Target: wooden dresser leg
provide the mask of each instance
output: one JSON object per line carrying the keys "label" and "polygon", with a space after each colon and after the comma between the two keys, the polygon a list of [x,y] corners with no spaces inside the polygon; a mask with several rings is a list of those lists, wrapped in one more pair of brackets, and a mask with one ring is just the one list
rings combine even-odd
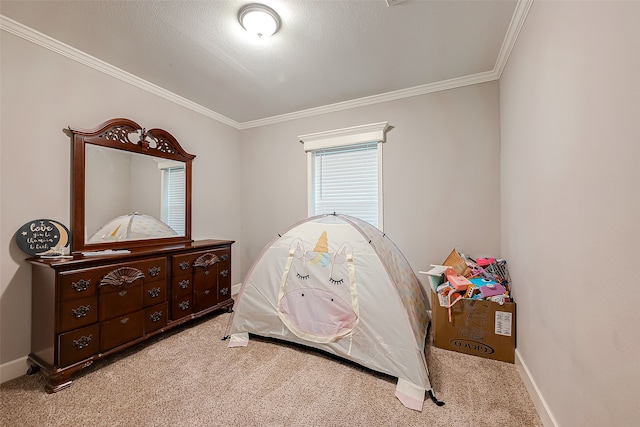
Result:
{"label": "wooden dresser leg", "polygon": [[29,364],[28,371],[27,369],[26,375],[33,375],[41,371],[41,367],[35,364]]}
{"label": "wooden dresser leg", "polygon": [[73,382],[71,378],[74,372],[71,370],[67,370],[53,375],[49,377],[49,380],[45,386],[45,390],[49,393],[55,393],[61,390],[70,386]]}

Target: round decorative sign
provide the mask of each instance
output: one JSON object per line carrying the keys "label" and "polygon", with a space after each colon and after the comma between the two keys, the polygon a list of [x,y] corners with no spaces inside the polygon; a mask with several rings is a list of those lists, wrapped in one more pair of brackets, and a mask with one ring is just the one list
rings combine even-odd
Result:
{"label": "round decorative sign", "polygon": [[37,219],[29,222],[22,226],[16,233],[16,243],[21,250],[29,255],[34,256],[41,254],[55,248],[60,251],[65,247],[69,245],[69,230],[62,223],[47,219]]}

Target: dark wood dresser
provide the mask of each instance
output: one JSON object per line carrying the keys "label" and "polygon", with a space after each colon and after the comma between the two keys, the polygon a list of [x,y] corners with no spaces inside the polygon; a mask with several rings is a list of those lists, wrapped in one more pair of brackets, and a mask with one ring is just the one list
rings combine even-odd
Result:
{"label": "dark wood dresser", "polygon": [[29,374],[41,369],[48,379],[45,389],[49,392],[56,392],[72,384],[72,374],[96,361],[191,320],[220,309],[230,310],[233,303],[231,296],[231,246],[235,241],[223,240],[205,240],[179,244],[133,248],[126,254],[97,255],[85,256],[80,253],[73,255],[73,259],[51,259],[29,258],[32,268],[32,335]]}

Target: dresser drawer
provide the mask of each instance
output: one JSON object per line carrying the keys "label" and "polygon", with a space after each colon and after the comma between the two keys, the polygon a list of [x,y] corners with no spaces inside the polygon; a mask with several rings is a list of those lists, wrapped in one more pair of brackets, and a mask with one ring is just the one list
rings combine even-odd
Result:
{"label": "dresser drawer", "polygon": [[98,324],[89,326],[62,334],[58,336],[58,345],[59,351],[58,358],[59,366],[64,367],[83,360],[90,357],[94,354],[98,353],[99,349],[99,328]]}
{"label": "dresser drawer", "polygon": [[144,311],[142,310],[136,312],[127,314],[123,316],[117,317],[100,323],[100,350],[105,351],[143,336],[144,324]]}
{"label": "dresser drawer", "polygon": [[134,261],[118,265],[117,267],[108,269],[103,269],[103,276],[100,281],[99,287],[110,286],[115,286],[117,287],[133,283],[133,281],[140,280],[144,282],[150,282],[161,281],[166,278],[166,258],[153,258],[148,260]]}
{"label": "dresser drawer", "polygon": [[104,320],[136,311],[142,309],[143,305],[143,301],[142,284],[125,287],[118,289],[111,289],[111,292],[101,292],[99,296],[99,319]]}
{"label": "dresser drawer", "polygon": [[166,301],[166,283],[163,281],[159,282],[145,283],[143,286],[143,306],[148,307]]}
{"label": "dresser drawer", "polygon": [[190,254],[176,255],[171,257],[172,269],[172,274],[175,276],[180,275],[191,274],[192,270],[192,265],[193,261],[197,258],[197,255],[193,253],[188,253]]}
{"label": "dresser drawer", "polygon": [[59,304],[58,321],[59,321],[58,328],[59,332],[64,332],[72,330],[97,322],[98,318],[98,312],[97,295],[75,299],[63,302]]}
{"label": "dresser drawer", "polygon": [[165,303],[159,304],[155,306],[149,307],[144,311],[144,333],[147,334],[154,331],[159,329],[167,325],[168,317],[168,305],[165,301]]}
{"label": "dresser drawer", "polygon": [[224,266],[223,269],[230,270],[230,248],[225,247],[225,248],[197,252],[186,254],[172,256],[172,271],[174,275],[190,274],[195,267],[209,267],[215,264]]}
{"label": "dresser drawer", "polygon": [[97,285],[103,274],[100,269],[86,269],[77,271],[61,273],[59,277],[59,300],[62,301],[79,298],[82,298],[96,294]]}
{"label": "dresser drawer", "polygon": [[174,296],[178,295],[182,295],[191,294],[193,290],[193,279],[191,275],[180,275],[172,278],[172,293]]}
{"label": "dresser drawer", "polygon": [[182,318],[193,313],[193,294],[188,294],[186,295],[174,295],[172,300],[171,313],[171,319],[176,320]]}
{"label": "dresser drawer", "polygon": [[208,288],[210,289],[200,290],[196,291],[194,297],[194,311],[197,312],[208,308],[217,304],[218,300],[219,301],[217,288]]}
{"label": "dresser drawer", "polygon": [[219,279],[218,265],[214,264],[206,268],[202,267],[195,267],[193,276],[194,286],[194,291],[203,291],[206,289],[217,288]]}
{"label": "dresser drawer", "polygon": [[111,266],[99,267],[60,273],[60,279],[59,300],[63,301],[71,299],[84,297],[95,294],[98,288],[102,289],[107,288],[124,286],[134,284],[137,282],[144,283],[162,281],[166,279],[167,265],[166,258],[160,257],[147,260],[129,262],[125,263],[117,264],[117,267]]}

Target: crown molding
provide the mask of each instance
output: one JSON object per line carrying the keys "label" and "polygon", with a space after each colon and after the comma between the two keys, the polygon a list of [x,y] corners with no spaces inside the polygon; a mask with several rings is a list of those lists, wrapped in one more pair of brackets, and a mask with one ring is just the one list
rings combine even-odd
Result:
{"label": "crown molding", "polygon": [[63,56],[134,86],[203,115],[240,130],[240,124],[233,120],[145,80],[72,47],[0,14],[0,29],[8,32]]}
{"label": "crown molding", "polygon": [[519,0],[516,5],[516,7],[499,53],[494,69],[498,79],[500,78],[519,34],[525,21],[531,6],[534,0]]}
{"label": "crown molding", "polygon": [[380,103],[436,92],[496,80],[495,71],[489,71],[459,78],[456,78],[385,93],[318,107],[252,121],[242,122],[239,129],[245,129],[263,126],[308,117],[340,111]]}
{"label": "crown molding", "polygon": [[0,29],[8,32],[106,74],[175,103],[186,108],[239,130],[247,129],[360,107],[397,100],[476,84],[499,80],[532,4],[534,0],[518,0],[515,10],[493,70],[466,76],[360,98],[356,99],[245,122],[238,122],[169,91],[43,34],[0,14]]}

